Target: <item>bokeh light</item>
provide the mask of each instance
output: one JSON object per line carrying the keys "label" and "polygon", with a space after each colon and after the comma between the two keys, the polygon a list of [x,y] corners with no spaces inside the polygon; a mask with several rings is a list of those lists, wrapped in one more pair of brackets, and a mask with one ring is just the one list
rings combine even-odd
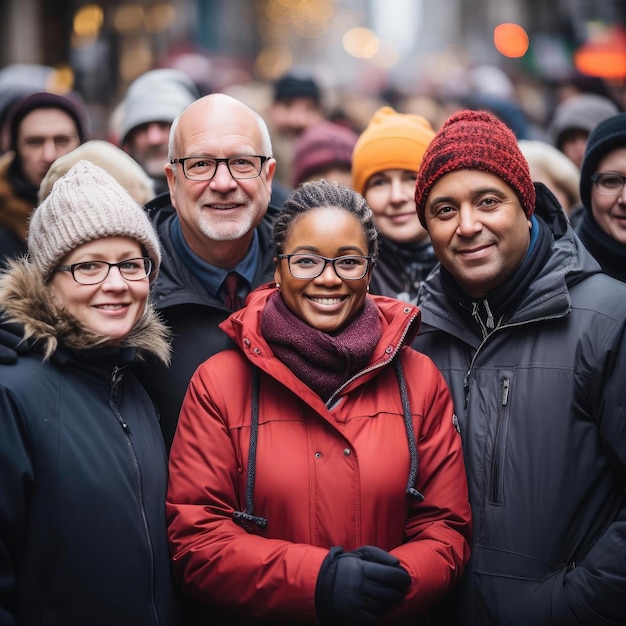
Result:
{"label": "bokeh light", "polygon": [[626,78],[626,30],[622,27],[602,27],[593,29],[589,40],[574,53],[574,63],[578,71],[584,74],[601,77],[609,80],[613,79],[620,80]]}
{"label": "bokeh light", "polygon": [[176,12],[174,7],[164,3],[160,3],[152,6],[146,10],[144,22],[146,31],[152,33],[161,33],[168,29],[176,20]]}
{"label": "bokeh light", "polygon": [[358,58],[368,59],[376,55],[380,48],[380,40],[372,30],[364,27],[355,27],[349,29],[344,35],[342,40],[344,48],[348,54]]}
{"label": "bokeh light", "polygon": [[73,23],[73,35],[79,38],[94,39],[98,36],[104,20],[103,9],[98,5],[93,4],[83,6],[74,14]]}
{"label": "bokeh light", "polygon": [[513,23],[501,23],[494,30],[494,44],[497,50],[504,56],[511,58],[518,58],[523,56],[528,51],[529,43],[529,38],[524,28],[517,24]]}

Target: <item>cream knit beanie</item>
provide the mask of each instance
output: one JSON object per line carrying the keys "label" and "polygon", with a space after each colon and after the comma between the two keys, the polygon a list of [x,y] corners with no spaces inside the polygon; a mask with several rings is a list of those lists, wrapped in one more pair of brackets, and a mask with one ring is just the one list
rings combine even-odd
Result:
{"label": "cream knit beanie", "polygon": [[153,263],[150,281],[154,281],[158,273],[161,260],[159,241],[152,225],[143,208],[132,199],[128,193],[108,172],[87,160],[80,160],[64,175],[55,182],[49,195],[34,211],[29,224],[28,241],[29,252],[34,264],[41,272],[44,280],[48,280],[56,266],[71,251],[83,244],[97,239],[109,237],[129,237],[139,242],[146,251]]}

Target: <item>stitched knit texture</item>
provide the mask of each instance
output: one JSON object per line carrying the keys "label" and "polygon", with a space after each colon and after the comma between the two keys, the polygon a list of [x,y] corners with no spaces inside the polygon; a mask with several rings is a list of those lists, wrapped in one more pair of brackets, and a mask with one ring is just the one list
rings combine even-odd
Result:
{"label": "stitched knit texture", "polygon": [[34,212],[29,224],[28,247],[33,263],[41,271],[44,281],[48,279],[55,268],[68,253],[84,243],[107,237],[128,237],[139,242],[153,262],[151,281],[155,280],[160,264],[161,256],[158,238],[150,221],[142,207],[133,200],[128,193],[108,172],[88,161],[81,160],[55,182],[49,195]]}
{"label": "stitched knit texture", "polygon": [[515,192],[527,217],[531,216],[534,211],[536,196],[528,164],[520,150],[515,136],[511,130],[494,115],[486,111],[463,110],[452,115],[445,123],[428,146],[418,173],[415,196],[418,215],[422,225],[426,228],[425,215],[426,200],[432,188],[440,177],[447,173],[463,169],[473,169],[494,174],[506,182]]}

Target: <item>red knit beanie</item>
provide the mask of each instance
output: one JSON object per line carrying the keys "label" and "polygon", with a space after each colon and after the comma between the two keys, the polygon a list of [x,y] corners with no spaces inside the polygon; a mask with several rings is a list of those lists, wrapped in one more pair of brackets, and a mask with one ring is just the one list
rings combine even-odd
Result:
{"label": "red knit beanie", "polygon": [[514,133],[494,115],[486,111],[462,110],[451,115],[441,128],[427,148],[420,167],[416,184],[415,200],[420,221],[426,229],[425,212],[426,200],[432,188],[440,177],[447,173],[463,169],[473,169],[493,174],[504,180],[516,193],[527,217],[533,215],[535,204],[535,190],[531,177],[528,164],[521,152]]}

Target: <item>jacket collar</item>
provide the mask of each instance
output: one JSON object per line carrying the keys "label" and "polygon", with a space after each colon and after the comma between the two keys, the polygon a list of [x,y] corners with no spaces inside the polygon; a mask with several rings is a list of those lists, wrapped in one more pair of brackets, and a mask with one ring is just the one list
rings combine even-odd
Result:
{"label": "jacket collar", "polygon": [[[372,298],[378,309],[382,330],[381,338],[371,357],[366,369],[374,370],[390,361],[404,345],[409,345],[417,334],[420,322],[420,313],[417,306],[386,297],[369,295],[367,297]],[[268,355],[273,359],[271,351],[260,330],[261,313],[267,300],[276,290],[275,282],[264,284],[249,294],[246,307],[234,313],[219,326],[246,354],[258,348],[258,354]],[[254,363],[263,369],[261,363]]]}

